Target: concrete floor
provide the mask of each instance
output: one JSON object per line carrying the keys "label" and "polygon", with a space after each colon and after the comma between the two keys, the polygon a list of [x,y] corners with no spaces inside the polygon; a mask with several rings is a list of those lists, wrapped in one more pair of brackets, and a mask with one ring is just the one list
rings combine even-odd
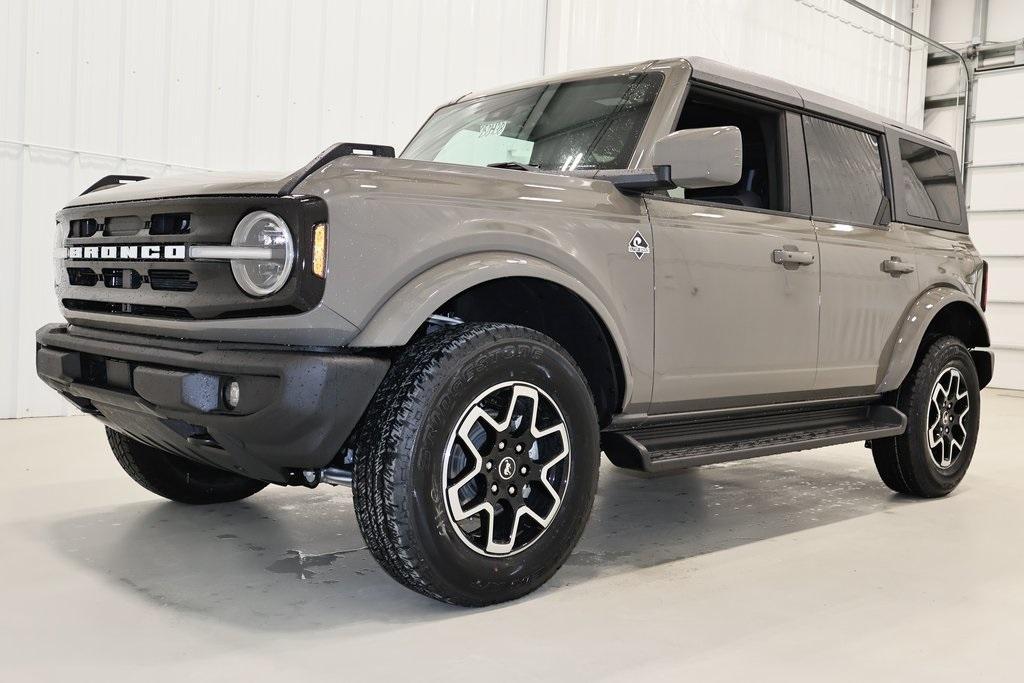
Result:
{"label": "concrete floor", "polygon": [[570,561],[547,587],[517,603],[476,611],[444,606],[402,589],[379,570],[361,544],[347,489],[269,489],[245,502],[220,507],[190,508],[162,501],[130,482],[109,454],[99,425],[87,417],[0,421],[0,679],[5,681],[78,680],[206,680],[311,678],[476,681],[483,675],[518,680],[737,680],[742,676],[759,680],[1021,680],[1024,655],[1024,463],[1019,437],[1024,421],[1024,394],[990,389],[984,393],[983,430],[971,472],[959,490],[947,499],[923,502],[895,497],[878,481],[867,451],[859,444],[702,469],[653,480],[606,467],[590,526]]}

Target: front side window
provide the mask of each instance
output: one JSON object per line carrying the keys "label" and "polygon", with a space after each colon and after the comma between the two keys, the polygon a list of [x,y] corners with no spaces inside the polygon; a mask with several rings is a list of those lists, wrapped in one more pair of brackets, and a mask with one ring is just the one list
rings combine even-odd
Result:
{"label": "front side window", "polygon": [[668,191],[669,196],[740,207],[787,211],[789,207],[789,198],[784,194],[781,180],[783,173],[782,156],[783,152],[779,137],[782,124],[782,111],[764,103],[749,101],[729,95],[720,94],[693,84],[682,110],[678,130],[723,126],[737,126],[742,135],[742,170],[739,182],[732,186],[691,189],[674,188]]}
{"label": "front side window", "polygon": [[659,72],[555,83],[495,94],[441,108],[428,121],[403,152],[402,158],[481,166],[510,163],[560,172],[627,168],[663,79]]}
{"label": "front side window", "polygon": [[900,150],[904,182],[904,198],[906,205],[906,211],[910,216],[956,224],[960,224],[961,216],[954,163],[951,156],[928,147],[905,139],[900,139]]}
{"label": "front side window", "polygon": [[804,116],[804,130],[811,190],[813,216],[836,221],[871,225],[880,222],[887,207],[878,136],[822,119]]}

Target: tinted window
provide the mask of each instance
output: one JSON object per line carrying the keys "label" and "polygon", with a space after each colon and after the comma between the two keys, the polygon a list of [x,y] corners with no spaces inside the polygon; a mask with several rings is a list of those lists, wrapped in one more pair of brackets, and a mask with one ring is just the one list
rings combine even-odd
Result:
{"label": "tinted window", "polygon": [[959,224],[961,216],[954,163],[951,156],[928,147],[901,138],[900,149],[904,181],[904,198],[907,213],[915,217]]}
{"label": "tinted window", "polygon": [[885,197],[884,185],[878,136],[817,118],[803,117],[811,189],[813,214],[818,217],[845,222],[867,224],[875,223]]}
{"label": "tinted window", "polygon": [[535,166],[543,170],[570,171],[625,168],[629,162],[663,80],[661,73],[642,73],[620,76],[555,83],[494,94],[441,108],[427,122],[402,154],[403,158],[482,166],[497,163],[514,163]]}

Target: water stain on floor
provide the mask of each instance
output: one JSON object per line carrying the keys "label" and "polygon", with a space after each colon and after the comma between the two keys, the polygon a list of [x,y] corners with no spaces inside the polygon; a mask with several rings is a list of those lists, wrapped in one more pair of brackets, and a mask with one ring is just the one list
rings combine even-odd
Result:
{"label": "water stain on floor", "polygon": [[362,547],[320,554],[306,554],[299,550],[288,550],[284,557],[272,563],[266,567],[267,571],[280,574],[293,574],[302,581],[318,574],[310,568],[331,566],[338,558],[344,555],[361,551],[367,549],[364,545]]}

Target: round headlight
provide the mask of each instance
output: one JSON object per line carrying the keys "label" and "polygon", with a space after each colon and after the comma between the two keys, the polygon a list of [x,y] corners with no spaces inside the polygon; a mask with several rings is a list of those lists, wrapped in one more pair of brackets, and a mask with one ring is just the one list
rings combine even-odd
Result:
{"label": "round headlight", "polygon": [[288,226],[282,218],[269,212],[257,211],[246,215],[239,223],[234,232],[231,244],[238,247],[256,247],[251,258],[236,258],[231,260],[231,269],[237,284],[251,296],[262,297],[275,293],[283,287],[291,272],[295,258],[294,242]]}

